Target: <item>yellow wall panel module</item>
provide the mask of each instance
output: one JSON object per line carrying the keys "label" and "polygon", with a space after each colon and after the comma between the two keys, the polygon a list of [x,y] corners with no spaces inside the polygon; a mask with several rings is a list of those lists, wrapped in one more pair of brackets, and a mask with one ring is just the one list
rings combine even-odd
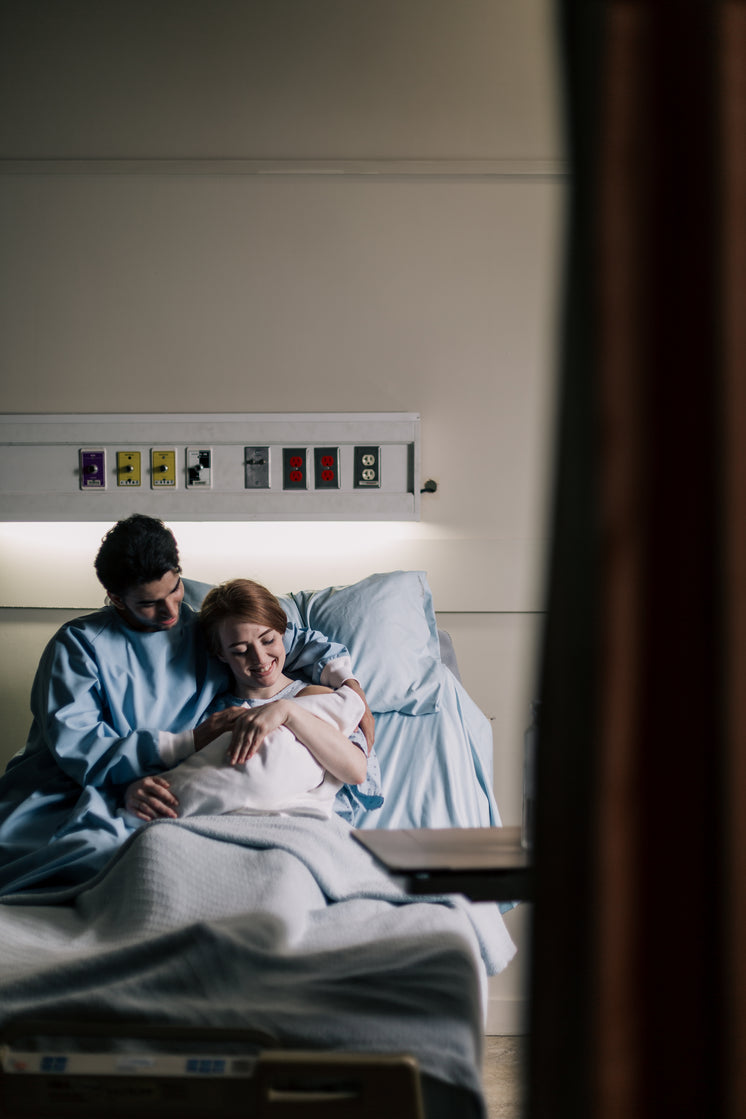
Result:
{"label": "yellow wall panel module", "polygon": [[165,450],[161,449],[151,449],[151,488],[175,488],[177,483],[176,468],[176,451],[172,449]]}
{"label": "yellow wall panel module", "polygon": [[141,486],[141,455],[139,451],[118,451],[116,459],[117,465],[117,486],[137,488]]}

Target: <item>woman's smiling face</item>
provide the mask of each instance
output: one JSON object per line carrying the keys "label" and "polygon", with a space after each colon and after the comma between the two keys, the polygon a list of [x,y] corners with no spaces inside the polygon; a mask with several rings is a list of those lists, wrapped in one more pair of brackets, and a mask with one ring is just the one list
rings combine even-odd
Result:
{"label": "woman's smiling face", "polygon": [[260,623],[254,623],[237,619],[226,619],[218,625],[219,657],[230,669],[234,677],[237,695],[247,698],[261,698],[272,695],[278,689],[277,684],[284,684],[283,669],[286,657],[282,636],[278,631]]}

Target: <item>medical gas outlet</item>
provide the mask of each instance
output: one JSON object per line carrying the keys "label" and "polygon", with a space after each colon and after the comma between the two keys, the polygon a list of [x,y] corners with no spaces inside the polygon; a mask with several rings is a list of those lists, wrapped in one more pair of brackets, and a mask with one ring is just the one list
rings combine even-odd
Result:
{"label": "medical gas outlet", "polygon": [[106,488],[106,453],[104,448],[86,449],[80,448],[79,456],[80,490],[100,490]]}
{"label": "medical gas outlet", "polygon": [[141,486],[141,455],[139,451],[118,451],[116,456],[117,468],[117,486],[136,488]]}
{"label": "medical gas outlet", "polygon": [[176,488],[176,453],[174,449],[162,450],[152,449],[151,454],[151,488]]}

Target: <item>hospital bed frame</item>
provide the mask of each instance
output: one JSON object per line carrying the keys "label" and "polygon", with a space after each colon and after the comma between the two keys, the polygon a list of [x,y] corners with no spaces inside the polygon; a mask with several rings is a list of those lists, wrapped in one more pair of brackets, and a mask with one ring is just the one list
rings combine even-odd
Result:
{"label": "hospital bed frame", "polygon": [[[408,1053],[357,1053],[336,1051],[282,1050],[273,1036],[254,1030],[241,1031],[137,1024],[131,1027],[121,1022],[85,1023],[60,1020],[52,1022],[20,1021],[2,1031],[0,1046],[12,1049],[20,1039],[32,1036],[58,1040],[94,1036],[100,1048],[102,1039],[137,1039],[147,1044],[141,1056],[144,1064],[153,1057],[153,1045],[211,1054],[229,1045],[232,1062],[244,1060],[243,1075],[150,1074],[130,1060],[130,1072],[118,1075],[114,1069],[85,1072],[49,1071],[9,1073],[0,1068],[0,1115],[8,1119],[129,1119],[136,1113],[139,1119],[202,1119],[207,1114],[218,1113],[222,1119],[464,1119],[483,1119],[482,1103],[464,1089],[421,1073],[416,1059]],[[441,659],[460,681],[454,648],[449,633],[438,629]]]}
{"label": "hospital bed frame", "polygon": [[[43,1039],[45,1071],[0,1071],[0,1114],[6,1119],[130,1119],[134,1113],[141,1119],[203,1119],[206,1114],[219,1114],[222,1119],[421,1119],[482,1119],[480,1104],[465,1090],[421,1074],[415,1057],[404,1053],[366,1053],[281,1050],[273,1037],[260,1031],[144,1025],[129,1028],[125,1023],[89,1023],[81,1034],[81,1022],[28,1020],[2,1032],[4,1049],[22,1059],[31,1038]],[[148,1071],[147,1065],[170,1051],[194,1066],[195,1072]],[[73,1039],[83,1042],[83,1050],[76,1049],[79,1072],[67,1071],[60,1067]],[[126,1042],[138,1047],[110,1050],[110,1068],[95,1067],[107,1043]],[[97,1061],[85,1064],[94,1040]],[[224,1061],[230,1067],[218,1072]]]}

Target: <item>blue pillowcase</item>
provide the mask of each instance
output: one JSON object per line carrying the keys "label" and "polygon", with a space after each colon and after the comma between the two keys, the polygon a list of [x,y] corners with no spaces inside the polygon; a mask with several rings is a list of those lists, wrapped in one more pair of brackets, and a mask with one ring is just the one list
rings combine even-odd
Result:
{"label": "blue pillowcase", "polygon": [[372,575],[352,585],[329,587],[321,590],[299,592],[279,598],[289,618],[299,625],[316,630],[328,638],[344,644],[351,654],[353,669],[365,692],[371,711],[379,713],[397,711],[411,716],[438,711],[442,672],[438,634],[431,593],[425,573],[420,571],[396,571]]}

